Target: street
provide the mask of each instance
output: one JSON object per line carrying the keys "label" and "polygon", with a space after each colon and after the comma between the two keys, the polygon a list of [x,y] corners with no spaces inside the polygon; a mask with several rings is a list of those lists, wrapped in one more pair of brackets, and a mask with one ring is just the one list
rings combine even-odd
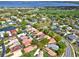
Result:
{"label": "street", "polygon": [[65,39],[66,45],[67,47],[63,57],[75,57],[75,53],[73,48],[71,44],[71,43],[66,40]]}

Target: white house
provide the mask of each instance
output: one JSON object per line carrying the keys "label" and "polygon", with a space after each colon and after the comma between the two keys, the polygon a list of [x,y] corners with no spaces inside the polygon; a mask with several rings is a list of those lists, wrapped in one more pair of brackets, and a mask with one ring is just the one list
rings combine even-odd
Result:
{"label": "white house", "polygon": [[18,50],[12,53],[14,54],[10,57],[18,57],[22,55],[21,49]]}
{"label": "white house", "polygon": [[17,35],[19,37],[23,35],[27,35],[25,33],[22,33]]}
{"label": "white house", "polygon": [[5,31],[1,31],[0,33],[0,37],[2,37],[3,39]]}

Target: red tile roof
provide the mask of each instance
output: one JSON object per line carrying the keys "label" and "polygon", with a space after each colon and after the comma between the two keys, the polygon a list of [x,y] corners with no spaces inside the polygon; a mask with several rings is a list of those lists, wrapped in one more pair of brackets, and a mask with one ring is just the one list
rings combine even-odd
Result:
{"label": "red tile roof", "polygon": [[37,46],[30,46],[26,48],[24,48],[24,51],[27,53],[37,48]]}
{"label": "red tile roof", "polygon": [[13,34],[17,34],[17,32],[18,31],[14,30],[9,31]]}
{"label": "red tile roof", "polygon": [[32,40],[30,39],[25,39],[27,40],[23,40],[22,43],[26,46],[31,45]]}
{"label": "red tile roof", "polygon": [[52,50],[48,48],[45,48],[48,54],[53,57],[53,56],[57,56],[57,53],[56,53]]}
{"label": "red tile roof", "polygon": [[18,44],[17,46],[16,46],[12,48],[11,49],[12,53],[13,52],[21,48]]}
{"label": "red tile roof", "polygon": [[56,40],[54,38],[50,38],[49,41],[49,43],[56,43]]}

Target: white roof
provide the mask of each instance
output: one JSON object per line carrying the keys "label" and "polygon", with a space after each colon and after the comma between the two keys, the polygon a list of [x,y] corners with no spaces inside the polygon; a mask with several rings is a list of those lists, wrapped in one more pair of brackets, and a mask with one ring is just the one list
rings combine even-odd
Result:
{"label": "white roof", "polygon": [[44,17],[41,19],[46,20],[46,18]]}
{"label": "white roof", "polygon": [[7,43],[10,45],[16,42],[18,42],[18,40],[16,39],[13,40],[12,39],[10,43]]}
{"label": "white roof", "polygon": [[0,37],[4,37],[4,34],[2,33],[1,32]]}
{"label": "white roof", "polygon": [[22,20],[20,19],[16,19],[20,22],[22,22]]}
{"label": "white roof", "polygon": [[25,33],[22,33],[17,35],[19,37],[23,35],[27,35]]}
{"label": "white roof", "polygon": [[59,48],[60,47],[54,44],[48,44],[48,47],[54,49],[54,50],[58,50]]}
{"label": "white roof", "polygon": [[12,53],[15,55],[11,56],[12,57],[18,57],[22,55],[21,49],[18,50]]}

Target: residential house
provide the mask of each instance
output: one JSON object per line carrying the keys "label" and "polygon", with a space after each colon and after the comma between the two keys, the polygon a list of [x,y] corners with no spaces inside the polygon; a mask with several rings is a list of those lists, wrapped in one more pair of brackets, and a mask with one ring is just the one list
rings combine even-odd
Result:
{"label": "residential house", "polygon": [[28,36],[22,35],[21,34],[20,39],[25,40],[29,38]]}
{"label": "residential house", "polygon": [[16,39],[12,39],[14,40],[9,40],[9,43],[7,45],[10,47],[8,48],[12,48],[18,45],[20,45],[20,42]]}
{"label": "residential house", "polygon": [[15,46],[11,48],[10,48],[12,52],[16,51],[22,48],[20,47],[22,46],[18,45],[16,46]]}
{"label": "residential house", "polygon": [[74,34],[71,34],[67,36],[70,41],[75,42],[78,37],[78,36]]}
{"label": "residential house", "polygon": [[22,54],[21,49],[18,50],[13,52],[13,55],[10,57],[17,57],[22,56]]}
{"label": "residential house", "polygon": [[49,43],[56,43],[55,39],[50,37],[51,36],[45,35],[45,37],[43,38],[47,38],[49,41]]}
{"label": "residential house", "polygon": [[21,47],[20,43],[16,37],[13,37],[9,39],[9,43],[7,44],[11,50],[13,52],[17,50],[21,49]]}
{"label": "residential house", "polygon": [[53,57],[57,56],[57,53],[56,53],[52,50],[46,47],[45,49],[49,55]]}
{"label": "residential house", "polygon": [[36,44],[35,46],[31,46],[24,48],[25,53],[28,53],[32,51],[37,48]]}
{"label": "residential house", "polygon": [[52,49],[56,51],[59,49],[59,46],[55,44],[48,44],[47,47]]}
{"label": "residential house", "polygon": [[6,34],[7,32],[10,38],[12,35],[13,34],[9,31],[6,31]]}
{"label": "residential house", "polygon": [[78,37],[74,34],[70,34],[69,36],[68,34],[68,39],[71,40],[73,40],[77,38]]}
{"label": "residential house", "polygon": [[56,40],[54,38],[50,38],[49,41],[49,43],[56,43]]}
{"label": "residential house", "polygon": [[17,36],[19,37],[27,35],[24,33],[19,34]]}
{"label": "residential house", "polygon": [[42,32],[40,32],[36,34],[36,38],[39,39],[40,39],[44,38],[45,34]]}
{"label": "residential house", "polygon": [[36,29],[32,27],[30,28],[28,28],[27,31],[32,33],[34,35],[38,33],[39,31]]}
{"label": "residential house", "polygon": [[15,30],[11,30],[9,31],[13,34],[11,35],[16,35],[17,33],[16,29]]}
{"label": "residential house", "polygon": [[4,38],[4,35],[5,31],[0,31],[0,37],[3,38]]}
{"label": "residential house", "polygon": [[78,25],[74,25],[75,28],[78,29],[79,29],[79,26]]}
{"label": "residential house", "polygon": [[26,39],[22,41],[23,45],[27,46],[31,45],[32,40],[30,39]]}

